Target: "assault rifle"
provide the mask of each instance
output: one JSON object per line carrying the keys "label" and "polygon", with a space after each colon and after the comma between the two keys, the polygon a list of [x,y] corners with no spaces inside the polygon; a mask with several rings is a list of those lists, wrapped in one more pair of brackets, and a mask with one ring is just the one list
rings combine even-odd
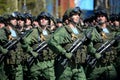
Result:
{"label": "assault rifle", "polygon": [[[67,52],[71,52],[69,54],[72,54],[73,57],[75,55],[75,51],[77,51],[78,48],[80,48],[86,40],[86,37],[83,37],[83,39],[82,40],[79,39],[74,42],[73,45],[70,47],[70,49],[69,48]],[[67,65],[69,60],[68,58],[64,58],[63,61],[62,60],[59,60],[62,61],[61,65],[63,65],[64,67],[66,67],[66,65]],[[61,58],[62,59],[62,58]]]}
{"label": "assault rifle", "polygon": [[[3,47],[4,48],[8,50],[11,50],[9,49],[13,48],[13,46],[14,46],[22,39],[23,39],[29,35],[32,31],[31,29],[30,31],[26,32],[22,35],[16,39],[14,39],[5,44]],[[6,55],[2,54],[0,56],[0,65],[2,63],[5,58],[5,56]]]}
{"label": "assault rifle", "polygon": [[[97,51],[96,49],[96,54],[101,54],[101,58],[102,57],[104,52],[112,46],[116,41],[117,40],[119,40],[120,39],[120,35],[116,36],[115,38],[110,41],[105,42]],[[89,55],[88,54],[86,61],[88,65],[92,68],[94,68],[98,60],[98,59],[95,58]]]}
{"label": "assault rifle", "polygon": [[[83,37],[82,39],[77,39],[67,51],[69,54],[72,54],[72,58],[75,55],[75,51],[77,51],[84,44],[85,41],[87,41],[87,37],[90,37],[91,36],[91,32],[89,32],[87,35]],[[58,63],[60,63],[65,68],[68,63],[69,59],[67,58],[62,56],[59,56],[59,58],[57,59]],[[86,37],[86,36],[88,36]]]}
{"label": "assault rifle", "polygon": [[[40,51],[41,51],[46,48],[48,44],[45,42],[47,41],[43,41],[43,42],[39,44],[37,48],[32,51],[34,51],[38,53],[38,55],[41,55]],[[32,56],[33,57],[31,57],[27,60],[27,64],[29,67],[32,66],[32,65],[34,62],[36,58]]]}

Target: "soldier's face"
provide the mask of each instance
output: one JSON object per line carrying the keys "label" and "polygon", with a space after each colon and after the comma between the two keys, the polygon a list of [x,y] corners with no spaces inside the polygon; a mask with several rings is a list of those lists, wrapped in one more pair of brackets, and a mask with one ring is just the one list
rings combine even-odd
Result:
{"label": "soldier's face", "polygon": [[26,19],[26,23],[25,24],[27,25],[31,25],[31,20],[30,19]]}
{"label": "soldier's face", "polygon": [[2,28],[6,25],[4,23],[0,23],[0,28]]}
{"label": "soldier's face", "polygon": [[72,17],[73,22],[78,23],[80,22],[80,16],[78,14],[74,14]]}
{"label": "soldier's face", "polygon": [[102,23],[101,24],[106,22],[107,20],[105,16],[103,15],[99,15],[97,18],[98,23]]}
{"label": "soldier's face", "polygon": [[18,20],[18,25],[20,26],[24,26],[24,21],[22,20]]}
{"label": "soldier's face", "polygon": [[57,23],[57,25],[56,23],[57,27],[62,27],[64,25],[61,23]]}
{"label": "soldier's face", "polygon": [[41,26],[46,26],[47,24],[48,26],[49,20],[45,18],[41,18],[43,19],[40,19],[40,22]]}
{"label": "soldier's face", "polygon": [[17,25],[17,20],[16,19],[12,19],[11,21],[10,19],[10,23],[15,26]]}
{"label": "soldier's face", "polygon": [[35,22],[34,20],[33,25],[39,27],[39,24],[36,20]]}
{"label": "soldier's face", "polygon": [[116,26],[120,26],[120,25],[119,21],[115,21],[112,23]]}

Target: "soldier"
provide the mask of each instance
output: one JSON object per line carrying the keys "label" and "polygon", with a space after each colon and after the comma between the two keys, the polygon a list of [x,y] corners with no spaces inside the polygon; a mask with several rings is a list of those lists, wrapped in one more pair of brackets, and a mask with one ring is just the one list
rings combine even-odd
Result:
{"label": "soldier", "polygon": [[[103,55],[99,54],[98,52],[97,54],[97,48],[98,50],[100,46],[107,41],[111,40],[113,37],[113,36],[112,32],[109,31],[111,31],[109,27],[108,25],[107,27],[107,18],[108,18],[106,13],[105,10],[96,10],[95,15],[96,13],[97,18],[96,16],[98,24],[96,28],[97,28],[98,31],[101,35],[103,41],[101,42],[97,42],[91,41],[88,47],[88,53],[92,56],[96,57],[98,60],[98,61],[93,69],[92,68],[88,69],[88,73],[90,73],[89,78],[88,76],[88,80],[112,80],[116,79],[116,74],[117,76],[115,68],[113,64],[113,62],[115,58],[114,58],[116,54],[116,52],[114,48],[114,47],[111,46],[110,48],[105,51]],[[99,30],[98,28],[99,25]],[[102,59],[101,57],[102,56]]]}
{"label": "soldier", "polygon": [[85,23],[84,27],[86,28],[91,27],[95,27],[97,23],[96,21],[96,17],[95,14],[93,14],[89,16],[84,19],[84,25]]}
{"label": "soldier", "polygon": [[90,24],[89,19],[90,21],[90,17],[88,16],[83,20],[84,24],[84,28],[85,26],[87,28]]}
{"label": "soldier", "polygon": [[25,18],[24,14],[20,13],[19,14],[17,18],[18,28],[19,33],[17,34],[22,34],[22,32],[26,31],[24,30],[25,24]]}
{"label": "soldier", "polygon": [[119,15],[117,14],[112,14],[111,16],[110,14],[110,19],[109,19],[111,23],[112,32],[113,31],[119,30],[120,26],[119,21]]}
{"label": "soldier", "polygon": [[[83,65],[85,62],[87,50],[85,44],[84,46],[84,42],[83,45],[76,51],[72,53],[75,54],[74,58],[74,60],[72,56],[73,56],[71,52],[67,52],[67,51],[73,43],[75,41],[78,39],[82,39],[84,36],[82,28],[79,27],[81,26],[78,26],[80,18],[80,14],[82,14],[74,8],[75,9],[69,9],[64,13],[68,13],[67,14],[67,15],[65,14],[63,19],[63,21],[66,21],[67,19],[67,25],[64,26],[57,29],[54,33],[50,39],[48,43],[49,43],[50,48],[57,54],[55,65],[56,80],[86,80],[86,76],[84,72]],[[60,55],[63,58],[68,58],[66,59],[71,60],[65,65],[66,66],[62,65],[61,61],[59,61]],[[94,30],[96,29],[91,29]]]}
{"label": "soldier", "polygon": [[50,14],[49,13],[50,19],[50,23],[49,27],[50,31],[54,32],[57,28],[56,25],[56,19],[53,17],[55,16],[53,16]]}
{"label": "soldier", "polygon": [[10,47],[8,54],[10,55],[6,57],[5,65],[6,71],[7,76],[8,74],[8,79],[13,80],[23,80],[23,71],[21,63],[22,59],[23,53],[21,46],[21,44],[18,39],[22,36],[17,32],[19,32],[19,28],[17,24],[17,13],[11,13],[13,14],[9,15],[7,24],[6,24],[9,29],[11,33],[10,41],[8,42],[12,41],[11,42],[13,41],[14,44],[14,41],[18,41],[14,46],[13,45],[11,49]]}
{"label": "soldier", "polygon": [[14,11],[12,14],[8,15],[7,23],[7,27],[8,27],[11,33],[11,35],[13,38],[17,38],[18,34],[17,33],[18,30],[16,29],[18,28],[17,23],[17,17],[18,13],[14,13]]}
{"label": "soldier", "polygon": [[32,20],[32,15],[28,13],[26,13],[24,14],[25,18],[25,30],[29,30],[34,27],[32,25],[33,18]]}
{"label": "soldier", "polygon": [[66,10],[63,16],[62,22],[63,20],[63,25],[67,25],[68,23],[69,14],[71,10],[71,8],[70,8]]}
{"label": "soldier", "polygon": [[32,22],[33,27],[40,27],[40,26],[37,20],[37,16],[33,16],[33,24]]}
{"label": "soldier", "polygon": [[107,20],[108,22],[108,16],[105,10],[99,9],[100,10],[97,10],[95,11],[96,19],[97,22],[99,26],[100,24],[100,27],[104,33],[108,33],[112,32],[110,26],[106,24],[108,24]]}
{"label": "soldier", "polygon": [[[5,19],[2,17],[0,17],[0,57],[1,59],[1,55],[3,55],[7,54],[8,50],[3,47],[8,41],[9,39],[10,32],[5,26]],[[7,78],[6,73],[5,75],[4,65],[4,61],[2,62],[0,62],[0,80],[6,80]],[[2,60],[0,60],[0,61],[1,61]]]}
{"label": "soldier", "polygon": [[[120,19],[120,18],[118,14],[115,15],[111,17],[113,18],[110,18],[113,24],[112,26],[114,29],[114,37],[118,36],[119,34],[120,36],[120,21],[119,23]],[[120,72],[120,61],[119,63],[120,58],[119,55],[120,57],[119,53],[120,49],[119,44],[120,46],[120,41],[119,43],[120,40],[118,39],[115,44],[116,49],[117,53],[116,57],[114,58],[116,58],[114,62],[115,66],[118,76],[117,78],[119,79],[117,80],[119,80]]]}
{"label": "soldier", "polygon": [[44,80],[42,79],[49,80],[55,80],[54,65],[54,56],[53,52],[48,48],[50,47],[47,47],[39,52],[35,52],[34,50],[34,48],[35,50],[39,43],[41,43],[45,41],[46,43],[49,38],[51,33],[52,33],[48,28],[48,27],[50,24],[50,18],[49,13],[45,12],[41,12],[38,16],[37,18],[38,24],[39,22],[40,27],[37,27],[32,29],[33,31],[24,41],[23,46],[24,50],[36,59],[31,66],[28,66],[30,77],[29,79],[33,80],[37,80],[41,79]]}
{"label": "soldier", "polygon": [[57,24],[56,22],[56,27],[58,28],[63,26],[63,22],[62,19],[58,18],[56,20]]}

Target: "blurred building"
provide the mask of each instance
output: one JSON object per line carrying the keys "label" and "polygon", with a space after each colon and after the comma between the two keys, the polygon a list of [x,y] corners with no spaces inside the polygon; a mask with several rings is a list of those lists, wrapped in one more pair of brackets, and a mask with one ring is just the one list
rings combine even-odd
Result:
{"label": "blurred building", "polygon": [[54,7],[53,15],[55,15],[57,17],[62,17],[65,11],[69,8],[74,8],[75,6],[74,0],[54,0],[54,5],[56,5],[52,7]]}
{"label": "blurred building", "polygon": [[64,13],[68,8],[78,6],[83,10],[84,13],[85,11],[85,15],[93,14],[92,13],[93,11],[99,7],[101,7],[107,10],[108,12],[108,14],[116,13],[116,14],[120,13],[120,0],[0,0],[0,16],[1,14],[10,13],[15,11],[24,12],[29,12],[33,14],[33,15],[37,15],[42,11],[47,11],[56,17],[62,17]]}
{"label": "blurred building", "polygon": [[120,13],[120,0],[94,0],[95,2],[95,6],[94,6],[96,10],[98,7],[101,7],[107,10],[108,12],[108,14],[116,14]]}
{"label": "blurred building", "polygon": [[58,11],[59,17],[63,16],[64,12],[69,8],[74,8],[75,6],[74,0],[58,0],[59,4],[58,7],[59,5],[59,13]]}

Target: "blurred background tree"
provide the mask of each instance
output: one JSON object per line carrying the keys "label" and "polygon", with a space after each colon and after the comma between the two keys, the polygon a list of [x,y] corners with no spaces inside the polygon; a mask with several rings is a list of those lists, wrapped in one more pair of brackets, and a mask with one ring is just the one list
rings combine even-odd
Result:
{"label": "blurred background tree", "polygon": [[31,14],[36,15],[42,11],[45,11],[46,10],[45,5],[46,4],[45,0],[0,0],[0,15],[14,12],[15,11],[24,12],[22,13],[26,12],[33,13]]}
{"label": "blurred background tree", "polygon": [[9,5],[5,5],[7,4],[7,0],[0,0],[0,14],[5,14],[3,13],[9,12]]}
{"label": "blurred background tree", "polygon": [[[20,12],[29,12],[29,13],[32,13],[33,15],[36,15],[42,11],[44,11],[47,10],[45,9],[45,4],[46,4],[45,0],[19,0],[19,10]],[[24,8],[26,8],[24,9]],[[25,10],[25,9],[27,9]]]}
{"label": "blurred background tree", "polygon": [[[71,7],[72,8],[76,6],[78,6],[83,10],[81,11],[87,11],[89,10],[83,9],[81,7],[82,4],[84,8],[85,7],[87,7],[82,3],[84,2],[87,6],[88,8],[92,6],[88,6],[89,3],[92,2],[90,3],[94,5],[94,8],[92,9],[97,9],[98,7],[102,7],[106,9],[108,12],[108,14],[116,13],[116,14],[120,13],[120,0],[0,0],[0,15],[11,13],[15,11],[18,11],[24,13],[24,12],[28,12],[32,14],[33,15],[37,15],[42,11],[47,11],[56,17],[62,17],[64,13],[66,10],[67,9]],[[88,12],[92,12],[91,11],[93,12],[94,11],[92,10]],[[76,5],[77,4],[79,5]]]}

